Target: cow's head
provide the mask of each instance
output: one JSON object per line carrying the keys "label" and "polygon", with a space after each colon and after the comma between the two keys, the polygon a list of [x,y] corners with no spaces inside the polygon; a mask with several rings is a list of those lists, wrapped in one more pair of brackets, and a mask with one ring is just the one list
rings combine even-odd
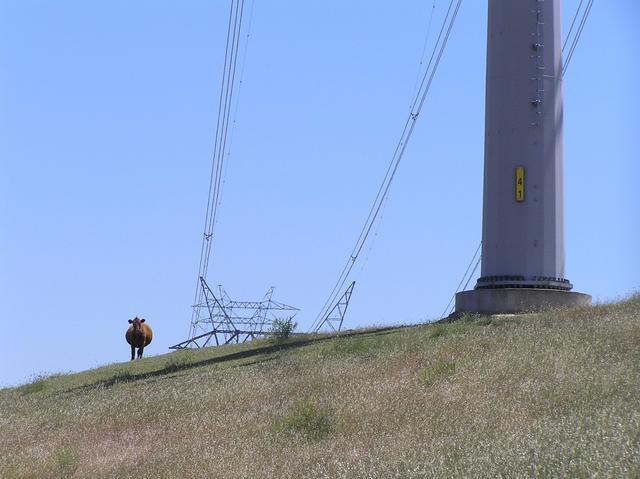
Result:
{"label": "cow's head", "polygon": [[132,320],[128,320],[128,323],[132,325],[134,330],[140,330],[141,326],[141,324],[145,322],[145,319],[140,319],[137,317],[136,317]]}

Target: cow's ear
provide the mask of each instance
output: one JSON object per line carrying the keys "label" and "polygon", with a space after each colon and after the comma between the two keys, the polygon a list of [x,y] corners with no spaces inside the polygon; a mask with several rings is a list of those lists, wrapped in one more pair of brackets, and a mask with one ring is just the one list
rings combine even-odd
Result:
{"label": "cow's ear", "polygon": [[133,322],[130,318],[128,321],[129,324],[132,324]]}
{"label": "cow's ear", "polygon": [[142,322],[140,323],[143,323],[147,320],[144,319],[139,320]]}

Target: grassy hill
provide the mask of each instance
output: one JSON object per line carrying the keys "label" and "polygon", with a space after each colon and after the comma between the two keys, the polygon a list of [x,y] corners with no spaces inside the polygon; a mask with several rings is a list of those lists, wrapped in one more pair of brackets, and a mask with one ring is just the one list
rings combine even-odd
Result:
{"label": "grassy hill", "polygon": [[48,377],[17,388],[0,390],[0,478],[57,477],[102,478],[186,478],[217,477],[244,478],[294,477],[393,478],[487,476],[640,477],[640,294],[619,303],[589,308],[510,317],[465,317],[455,323],[348,332],[340,336],[297,336],[280,345],[265,340],[248,344],[178,352],[67,375]]}

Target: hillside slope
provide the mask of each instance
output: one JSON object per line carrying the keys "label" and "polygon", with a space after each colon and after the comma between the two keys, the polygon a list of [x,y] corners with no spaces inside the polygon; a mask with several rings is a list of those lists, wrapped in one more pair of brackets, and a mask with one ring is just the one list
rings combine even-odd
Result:
{"label": "hillside slope", "polygon": [[76,374],[54,376],[0,393],[0,478],[55,477],[107,478],[212,477],[248,478],[331,477],[356,478],[496,476],[640,476],[640,295],[616,304],[514,317],[464,318],[457,323],[350,332],[340,336],[297,336],[285,344],[255,343],[177,352],[131,363],[127,362]]}

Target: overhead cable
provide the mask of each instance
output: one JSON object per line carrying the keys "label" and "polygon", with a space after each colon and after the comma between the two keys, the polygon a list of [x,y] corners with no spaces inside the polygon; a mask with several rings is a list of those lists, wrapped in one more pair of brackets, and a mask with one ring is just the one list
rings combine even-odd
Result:
{"label": "overhead cable", "polygon": [[[439,317],[442,319],[451,312],[450,308],[455,299],[455,294],[462,290],[466,290],[467,286],[474,274],[481,259],[481,254],[479,255],[481,250],[482,242],[480,242],[471,260],[466,269],[464,274],[456,288],[449,302],[443,311],[442,315]],[[470,270],[475,261],[475,266],[469,275]],[[464,281],[466,280],[466,282],[462,288],[461,287]]]}
{"label": "overhead cable", "polygon": [[562,50],[563,54],[565,50],[568,42],[572,35],[573,30],[577,19],[581,10],[583,4],[585,0],[580,0],[580,2],[577,8],[573,18],[568,32],[563,43]]}
{"label": "overhead cable", "polygon": [[[565,59],[562,70],[562,78],[566,73],[566,71],[570,63],[578,43],[594,2],[594,0],[588,0],[586,7],[582,12],[582,16],[579,23],[575,34],[571,37],[576,20],[580,14],[582,5],[584,0],[582,0],[578,6],[576,13],[572,22],[571,27],[563,45],[562,53]],[[568,53],[564,54],[569,41],[571,42],[569,48]]]}
{"label": "overhead cable", "polygon": [[412,103],[408,117],[405,123],[400,137],[368,215],[355,244],[329,296],[318,314],[311,327],[311,331],[321,322],[338,298],[361,251],[377,219],[383,204],[388,195],[390,186],[396,173],[414,129],[439,65],[459,10],[462,0],[451,0],[428,64],[421,81],[420,86]]}
{"label": "overhead cable", "polygon": [[[245,0],[231,0],[229,13],[223,71],[218,104],[218,113],[215,132],[214,147],[208,194],[204,228],[201,246],[201,252],[194,296],[194,306],[203,302],[203,291],[200,284],[200,278],[206,278],[210,263],[212,247],[214,240],[214,230],[219,210],[221,186],[225,160],[231,114],[235,90],[237,85],[236,75],[240,36],[242,29]],[[193,308],[190,330],[193,334],[198,308]]]}

